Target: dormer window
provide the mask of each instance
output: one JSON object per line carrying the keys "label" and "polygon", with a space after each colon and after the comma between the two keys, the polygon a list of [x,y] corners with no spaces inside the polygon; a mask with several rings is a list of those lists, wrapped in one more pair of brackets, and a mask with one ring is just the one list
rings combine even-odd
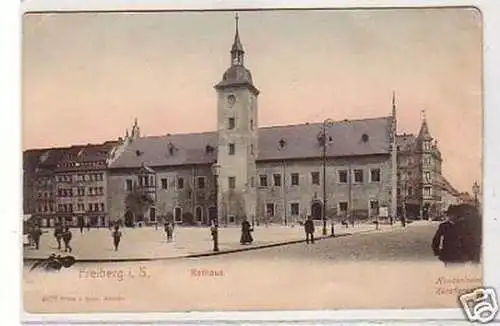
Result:
{"label": "dormer window", "polygon": [[173,155],[176,148],[175,147],[171,142],[169,142],[168,147],[168,151],[170,155]]}
{"label": "dormer window", "polygon": [[280,149],[282,149],[286,146],[286,142],[282,137],[278,143]]}
{"label": "dormer window", "polygon": [[361,138],[362,142],[367,143],[369,140],[369,136],[365,133],[363,134],[362,134]]}

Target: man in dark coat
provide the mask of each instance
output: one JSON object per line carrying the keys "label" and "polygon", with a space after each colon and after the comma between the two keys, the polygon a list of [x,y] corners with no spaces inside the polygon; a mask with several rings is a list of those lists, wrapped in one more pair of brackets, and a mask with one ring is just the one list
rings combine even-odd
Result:
{"label": "man in dark coat", "polygon": [[243,244],[250,244],[253,242],[253,238],[251,234],[251,233],[253,230],[251,227],[250,223],[248,222],[246,216],[243,220],[242,225],[240,243]]}
{"label": "man in dark coat", "polygon": [[59,223],[56,224],[54,231],[54,236],[56,239],[58,246],[58,250],[61,250],[61,245],[62,235],[64,231],[62,225]]}
{"label": "man in dark coat", "polygon": [[306,235],[306,243],[309,244],[310,240],[314,245],[314,233],[315,229],[313,220],[312,220],[311,216],[308,216],[308,217],[305,223],[304,222],[304,227]]}
{"label": "man in dark coat", "polygon": [[432,241],[432,250],[437,257],[447,265],[452,264],[470,262],[479,262],[481,243],[481,236],[480,219],[475,208],[468,205],[463,204],[459,205],[451,205],[446,213],[448,220],[440,224],[438,229]]}

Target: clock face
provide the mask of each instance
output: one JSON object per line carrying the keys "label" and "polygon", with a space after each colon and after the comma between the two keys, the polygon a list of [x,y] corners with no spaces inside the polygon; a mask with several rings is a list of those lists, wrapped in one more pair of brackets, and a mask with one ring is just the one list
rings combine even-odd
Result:
{"label": "clock face", "polygon": [[228,105],[229,107],[233,107],[234,104],[236,100],[236,97],[233,95],[229,95],[227,99]]}

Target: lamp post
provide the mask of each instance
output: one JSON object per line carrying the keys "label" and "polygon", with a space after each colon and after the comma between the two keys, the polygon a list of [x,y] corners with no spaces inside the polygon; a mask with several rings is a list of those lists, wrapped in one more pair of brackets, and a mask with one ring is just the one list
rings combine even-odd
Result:
{"label": "lamp post", "polygon": [[[327,144],[329,140],[326,129],[327,126],[331,126],[334,122],[328,118],[323,121],[322,125],[322,129],[321,133],[318,138],[322,147],[322,166],[323,178],[322,182],[323,186],[323,207],[322,212],[323,226],[322,233],[325,237],[327,235],[326,210],[327,206],[326,185],[326,156],[327,158],[326,152]],[[333,223],[332,226],[332,234],[334,233],[333,228]]]}
{"label": "lamp post", "polygon": [[472,188],[472,189],[474,196],[474,204],[476,208],[477,210],[479,206],[478,200],[478,196],[480,189],[480,187],[477,181],[474,181]]}
{"label": "lamp post", "polygon": [[214,182],[215,196],[217,211],[217,215],[215,219],[211,221],[211,231],[213,243],[213,249],[214,253],[219,251],[218,244],[218,217],[219,213],[218,192],[218,178],[220,166],[217,164],[213,164],[212,167],[212,172],[214,176]]}

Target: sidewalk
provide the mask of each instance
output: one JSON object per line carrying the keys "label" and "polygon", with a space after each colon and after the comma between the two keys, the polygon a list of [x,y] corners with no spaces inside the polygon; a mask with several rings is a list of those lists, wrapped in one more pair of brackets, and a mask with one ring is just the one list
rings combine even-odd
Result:
{"label": "sidewalk", "polygon": [[[219,227],[219,252],[213,253],[213,243],[209,228],[205,227],[176,227],[174,233],[174,240],[168,244],[165,240],[165,232],[160,228],[148,227],[132,229],[125,228],[121,230],[123,235],[118,252],[113,250],[111,231],[107,229],[97,229],[85,230],[81,235],[79,229],[72,229],[73,237],[71,244],[73,250],[71,254],[80,262],[107,262],[161,260],[208,256],[282,245],[301,242],[305,242],[303,227],[299,226],[294,227],[270,225],[255,227],[253,232],[254,242],[250,245],[241,245],[239,241],[241,232],[239,227]],[[47,233],[41,236],[40,249],[24,248],[24,260],[33,260],[46,259],[50,254],[55,253],[66,254],[62,251],[57,250],[57,243],[53,235],[53,230],[49,229]],[[362,224],[347,228],[337,224],[335,230],[335,237],[346,236],[359,233],[376,232],[386,232],[400,228],[400,225],[380,225],[377,231],[374,224]],[[317,224],[315,235],[317,239],[322,239],[322,227]],[[331,238],[331,225],[328,225],[326,238]]]}

